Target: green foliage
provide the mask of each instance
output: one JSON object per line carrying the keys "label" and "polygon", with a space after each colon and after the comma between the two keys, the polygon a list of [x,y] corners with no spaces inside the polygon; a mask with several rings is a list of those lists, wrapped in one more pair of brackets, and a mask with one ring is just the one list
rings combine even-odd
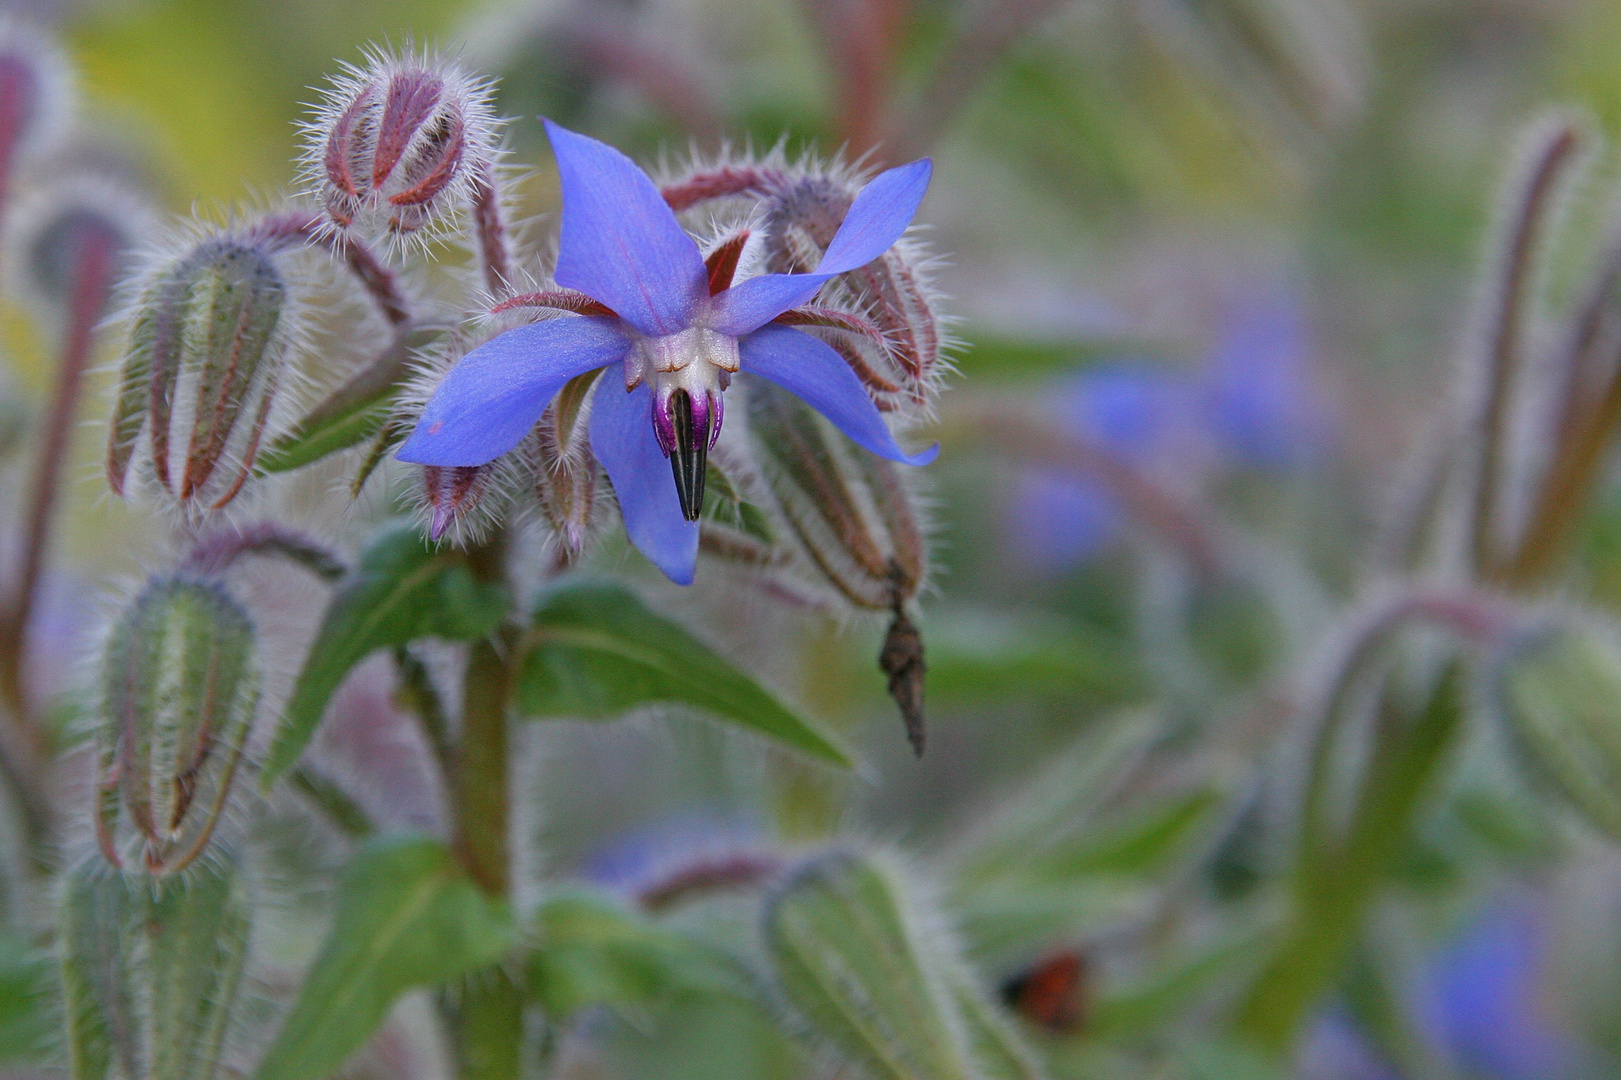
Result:
{"label": "green foliage", "polygon": [[805,1026],[874,1080],[967,1080],[974,1075],[967,1038],[954,995],[948,932],[906,884],[895,867],[854,851],[835,851],[803,864],[770,900],[764,924],[768,949],[784,1001]]}
{"label": "green foliage", "polygon": [[348,866],[338,892],[337,910],[331,930],[275,1040],[259,1064],[255,1080],[318,1080],[336,1070],[363,1044],[401,994],[414,987],[444,983],[498,961],[516,941],[515,927],[505,901],[487,896],[462,873],[452,853],[441,842],[425,836],[395,835],[375,838],[362,847]]}
{"label": "green foliage", "polygon": [[1621,643],[1605,628],[1567,625],[1521,647],[1500,673],[1502,711],[1517,757],[1532,777],[1555,790],[1596,829],[1614,838],[1621,838]]}
{"label": "green foliage", "polygon": [[266,785],[297,761],[319,723],[329,699],[351,669],[374,650],[429,637],[473,641],[493,632],[505,617],[509,600],[504,586],[479,580],[464,553],[427,544],[410,528],[387,531],[364,552],[358,566],[334,591],[316,638],[296,682],[264,764],[263,781]]}
{"label": "green foliage", "polygon": [[850,765],[849,753],[830,735],[785,707],[754,681],[678,625],[655,614],[622,586],[579,582],[548,592],[535,611],[515,690],[515,702],[522,715],[547,718],[614,719],[632,710],[655,704],[685,706],[764,735],[820,759],[840,765]]}
{"label": "green foliage", "polygon": [[48,955],[31,947],[18,935],[0,931],[0,1064],[18,1064],[39,1063],[54,1042],[52,1020],[54,1012],[52,999],[57,990]]}
{"label": "green foliage", "polygon": [[727,954],[631,912],[607,896],[582,890],[562,891],[545,899],[534,914],[528,972],[529,993],[555,1021],[563,1021],[579,1010],[595,1006],[646,1005],[677,994],[723,995],[749,1001],[755,996],[752,978]]}
{"label": "green foliage", "polygon": [[218,1074],[248,949],[250,918],[237,861],[230,853],[218,853],[185,873],[157,879],[124,875],[95,858],[71,872],[64,890],[62,968],[70,1065],[75,1080],[100,1080],[113,1065],[121,1075],[164,1080],[208,1080]]}

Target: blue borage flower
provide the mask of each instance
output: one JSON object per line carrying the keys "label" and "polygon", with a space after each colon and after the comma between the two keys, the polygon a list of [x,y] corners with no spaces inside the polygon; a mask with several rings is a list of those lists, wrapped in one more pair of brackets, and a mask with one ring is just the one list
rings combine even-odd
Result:
{"label": "blue borage flower", "polygon": [[694,578],[706,458],[721,429],[724,392],[736,372],[771,380],[798,396],[861,447],[891,460],[922,466],[934,458],[937,446],[912,456],[902,451],[855,373],[829,344],[776,321],[812,298],[826,281],[881,257],[907,230],[931,177],[928,158],[887,170],[859,192],[814,273],[764,274],[731,284],[740,244],[725,244],[706,262],[649,177],[623,153],[548,121],[547,127],[560,173],[563,207],[555,281],[578,295],[572,303],[562,293],[550,303],[577,313],[508,330],[472,351],[451,370],[430,398],[414,431],[396,455],[403,461],[443,467],[482,466],[516,447],[570,378],[621,362],[625,379],[602,376],[595,391],[590,424],[591,447],[610,475],[630,540],[674,582],[689,585]]}

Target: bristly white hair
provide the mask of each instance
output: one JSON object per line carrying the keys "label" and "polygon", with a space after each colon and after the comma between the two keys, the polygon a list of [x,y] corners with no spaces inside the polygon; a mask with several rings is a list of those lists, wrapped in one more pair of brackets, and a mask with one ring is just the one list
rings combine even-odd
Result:
{"label": "bristly white hair", "polygon": [[[448,231],[470,204],[475,188],[480,182],[500,183],[492,176],[502,160],[501,134],[505,121],[495,116],[492,103],[495,80],[472,75],[455,60],[426,47],[417,50],[409,43],[399,51],[373,45],[365,49],[363,66],[344,62],[311,108],[312,118],[300,123],[303,146],[299,161],[300,189],[328,208],[335,198],[356,201],[354,221],[346,224],[329,219],[328,227],[336,232],[350,227],[370,238],[384,236],[397,255],[412,249],[426,251]],[[419,74],[438,80],[442,88],[432,114],[413,131],[399,158],[403,164],[424,151],[439,127],[449,119],[461,125],[463,154],[445,185],[425,202],[410,208],[422,217],[406,230],[396,219],[401,208],[389,203],[389,184],[398,170],[393,170],[382,186],[354,197],[338,191],[327,173],[328,146],[341,119],[369,92],[372,96],[355,119],[355,137],[375,139],[388,89],[397,78]]]}

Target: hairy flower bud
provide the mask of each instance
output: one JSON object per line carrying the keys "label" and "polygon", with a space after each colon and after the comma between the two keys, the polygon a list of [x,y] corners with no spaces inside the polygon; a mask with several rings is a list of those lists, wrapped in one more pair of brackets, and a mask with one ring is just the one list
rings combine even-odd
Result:
{"label": "hairy flower bud", "polygon": [[[72,321],[78,304],[89,308],[76,313],[91,325],[99,321],[114,279],[123,267],[131,245],[147,229],[148,213],[138,198],[120,186],[100,176],[78,174],[59,178],[47,187],[35,188],[19,200],[7,218],[4,230],[8,281],[16,284],[46,322]],[[83,295],[90,288],[94,295]]]}
{"label": "hairy flower bud", "polygon": [[923,677],[925,669],[921,636],[906,614],[906,606],[923,587],[927,573],[927,547],[917,500],[893,464],[849,444],[799,399],[771,385],[755,384],[748,399],[751,430],[767,482],[808,563],[848,603],[857,609],[892,613],[892,622],[879,660],[915,751],[921,755],[924,741]]}
{"label": "hairy flower bud", "polygon": [[573,562],[583,551],[600,518],[602,505],[599,465],[590,448],[585,418],[596,373],[588,373],[569,382],[549,407],[521,449],[527,461],[531,487],[536,504],[554,536],[560,561]]}
{"label": "hairy flower bud", "polygon": [[394,57],[374,52],[363,69],[351,67],[334,80],[308,129],[304,173],[336,226],[369,232],[414,233],[477,197],[481,188],[488,189],[495,159],[496,123],[489,103],[490,86],[471,77],[453,64],[427,55]]}
{"label": "hairy flower bud", "polygon": [[966,1080],[975,1075],[953,994],[954,959],[945,947],[951,936],[927,910],[898,867],[864,853],[839,850],[816,858],[795,870],[768,903],[764,924],[767,947],[782,997],[813,1034],[825,1039],[844,1059],[875,1080]]}
{"label": "hairy flower bud", "polygon": [[[921,243],[907,237],[871,262],[839,276],[825,286],[816,300],[820,317],[783,318],[788,324],[822,326],[837,331],[823,337],[850,364],[881,411],[928,410],[938,393],[941,377],[950,369],[943,352],[949,344],[931,278],[933,260]],[[764,161],[736,161],[698,167],[668,181],[662,189],[669,204],[680,212],[719,200],[743,200],[763,217],[763,271],[796,274],[815,270],[863,184],[860,175],[847,167],[792,163],[775,156]]]}
{"label": "hairy flower bud", "polygon": [[259,677],[253,625],[244,610],[216,584],[188,579],[153,580],[115,622],[108,636],[102,666],[103,720],[100,743],[98,836],[105,856],[122,865],[126,822],[138,837],[148,870],[162,874],[182,868],[202,852],[225,810],[258,703]]}
{"label": "hairy flower bud", "polygon": [[0,16],[0,197],[4,193],[10,173],[21,158],[39,151],[56,139],[68,121],[73,94],[70,71],[53,40],[17,20]]}
{"label": "hairy flower bud", "polygon": [[150,455],[144,464],[169,498],[188,511],[219,509],[234,498],[248,479],[285,375],[296,320],[276,241],[229,234],[210,235],[155,270],[136,303],[110,427],[107,467],[109,482],[116,494],[124,491],[136,451],[144,444]]}
{"label": "hairy flower bud", "polygon": [[1621,638],[1596,625],[1569,624],[1540,632],[1511,651],[1498,671],[1499,706],[1517,757],[1532,777],[1557,791],[1596,828],[1613,838],[1621,839]]}
{"label": "hairy flower bud", "polygon": [[69,1061],[73,1077],[148,1077],[154,1080],[208,1080],[226,1071],[222,1060],[249,946],[250,921],[237,854],[228,850],[183,875],[155,880],[125,874],[92,859],[67,874],[61,900],[61,970]]}

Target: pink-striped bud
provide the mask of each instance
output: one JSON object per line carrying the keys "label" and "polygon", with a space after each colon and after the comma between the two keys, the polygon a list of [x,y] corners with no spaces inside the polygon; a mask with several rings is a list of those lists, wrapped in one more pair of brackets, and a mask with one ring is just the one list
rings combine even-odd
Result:
{"label": "pink-striped bud", "polygon": [[107,466],[111,488],[121,495],[139,451],[141,467],[176,504],[189,512],[220,508],[236,496],[250,475],[286,371],[296,318],[276,243],[247,234],[208,235],[188,251],[156,267],[136,304],[111,424]]}
{"label": "pink-striped bud", "polygon": [[373,233],[411,234],[435,222],[457,207],[467,205],[480,186],[488,186],[495,159],[497,125],[489,104],[490,86],[469,76],[455,65],[426,55],[397,57],[373,53],[364,69],[350,68],[334,80],[307,131],[304,171],[311,190],[319,196],[335,226]]}

